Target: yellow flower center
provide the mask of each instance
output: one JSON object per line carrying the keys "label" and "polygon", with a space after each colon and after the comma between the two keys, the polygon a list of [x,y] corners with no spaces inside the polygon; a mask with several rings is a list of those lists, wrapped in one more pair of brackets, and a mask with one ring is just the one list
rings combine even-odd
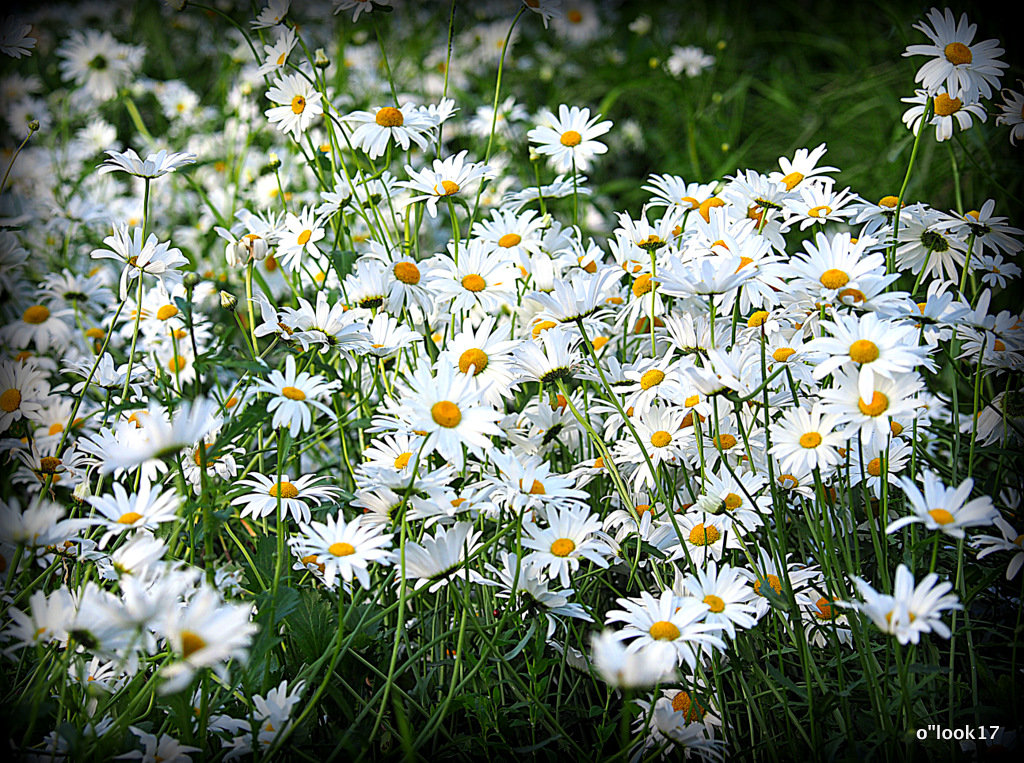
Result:
{"label": "yellow flower center", "polygon": [[43,474],[55,474],[62,461],[59,458],[50,456],[40,457],[40,465],[39,472]]}
{"label": "yellow flower center", "polygon": [[421,274],[419,268],[414,263],[402,261],[395,264],[393,270],[395,276],[400,282],[411,285],[418,284],[421,278]]}
{"label": "yellow flower center", "polygon": [[758,327],[764,324],[769,316],[768,311],[760,310],[753,313],[750,317],[747,322],[748,327]]}
{"label": "yellow flower center", "polygon": [[649,629],[649,633],[652,638],[656,640],[661,640],[672,641],[678,639],[680,635],[679,629],[671,622],[662,620],[654,622]]}
{"label": "yellow flower center", "polygon": [[799,439],[799,444],[806,449],[810,449],[818,447],[822,442],[822,436],[817,432],[808,432],[801,435]]}
{"label": "yellow flower center", "polygon": [[184,369],[187,365],[187,359],[179,355],[175,355],[168,361],[167,365],[170,372],[175,373]]}
{"label": "yellow flower center", "polygon": [[706,222],[710,222],[710,212],[711,208],[724,206],[725,202],[721,199],[717,197],[711,197],[700,204],[698,210],[700,215]]}
{"label": "yellow flower center", "polygon": [[[766,575],[766,581],[774,591],[777,594],[781,595],[781,583],[778,577],[773,574]],[[761,592],[761,586],[763,581],[759,580],[754,582],[754,589],[756,594],[763,596]]]}
{"label": "yellow flower center", "polygon": [[26,309],[23,314],[23,322],[37,325],[46,321],[50,315],[50,311],[44,305],[35,305]]}
{"label": "yellow flower center", "polygon": [[[532,495],[546,495],[546,491],[542,482],[538,480],[533,480],[532,484],[527,492]],[[519,484],[521,489],[523,489],[523,482],[520,478]]]}
{"label": "yellow flower center", "polygon": [[481,350],[477,348],[464,351],[460,357],[458,362],[459,368],[462,373],[469,373],[472,367],[474,376],[482,372],[488,366],[488,356]]}
{"label": "yellow flower center", "polygon": [[583,18],[583,14],[579,10],[573,9],[567,13],[567,19],[570,23],[577,24],[582,22]]}
{"label": "yellow flower center", "polygon": [[650,274],[642,274],[632,283],[632,292],[635,297],[639,297],[651,291],[652,285],[652,279]]}
{"label": "yellow flower center", "polygon": [[877,477],[881,476],[881,459],[878,457],[874,457],[867,465],[867,471],[870,476]]}
{"label": "yellow flower center", "polygon": [[720,533],[718,529],[712,525],[706,526],[702,523],[698,523],[690,532],[688,538],[691,544],[699,546],[707,546],[717,542],[720,538]]}
{"label": "yellow flower center", "polygon": [[735,446],[737,442],[736,436],[726,433],[713,438],[713,442],[715,445],[723,450],[727,450]]}
{"label": "yellow flower center", "polygon": [[662,430],[658,430],[651,435],[651,444],[658,448],[666,447],[672,440],[672,436],[669,432]]}
{"label": "yellow flower center", "polygon": [[582,142],[582,137],[580,133],[574,130],[568,130],[561,135],[560,140],[561,144],[567,147],[574,147],[578,145]]}
{"label": "yellow flower center", "polygon": [[8,413],[15,411],[19,407],[22,400],[21,392],[17,389],[13,388],[9,388],[0,395],[0,409]]}
{"label": "yellow flower center", "polygon": [[724,500],[724,505],[727,510],[731,511],[740,507],[743,503],[742,497],[735,493],[729,492]]}
{"label": "yellow flower center", "polygon": [[284,386],[281,391],[281,394],[286,398],[297,401],[302,401],[306,399],[306,395],[302,390],[292,386]]}
{"label": "yellow flower center", "polygon": [[177,307],[171,303],[160,307],[156,314],[157,319],[161,321],[166,321],[176,316],[179,312]]}
{"label": "yellow flower center", "polygon": [[973,59],[973,54],[968,46],[960,42],[951,42],[945,46],[944,53],[947,60],[955,66],[972,63]]}
{"label": "yellow flower center", "polygon": [[431,409],[431,414],[434,421],[439,425],[446,428],[454,428],[458,426],[462,419],[461,411],[455,403],[446,400],[435,403]]}
{"label": "yellow flower center", "polygon": [[866,297],[864,293],[858,289],[850,287],[852,288],[844,289],[838,292],[838,296],[841,301],[849,300],[851,302],[856,303],[863,302]]}
{"label": "yellow flower center", "polygon": [[890,420],[890,430],[894,436],[899,436],[903,432],[904,428],[900,423],[894,420]]}
{"label": "yellow flower center", "polygon": [[1001,352],[1006,349],[1005,345],[1000,339],[996,338],[993,344],[993,350],[997,352]]}
{"label": "yellow flower center", "polygon": [[408,464],[412,456],[412,452],[404,452],[394,459],[394,467],[397,469],[404,469]]}
{"label": "yellow flower center", "polygon": [[332,544],[328,547],[328,551],[333,555],[337,557],[342,557],[354,554],[355,550],[354,546],[346,542],[337,542]]}
{"label": "yellow flower center", "polygon": [[834,616],[832,607],[828,599],[822,597],[815,603],[816,611],[813,613],[816,618],[823,619],[832,619]]}
{"label": "yellow flower center", "polygon": [[302,114],[306,106],[306,101],[304,97],[300,95],[293,96],[291,103],[291,108],[294,114]]}
{"label": "yellow flower center", "polygon": [[392,107],[384,107],[379,110],[375,116],[375,120],[378,125],[384,127],[395,127],[404,125],[404,117],[402,113],[399,109]]}
{"label": "yellow flower center", "polygon": [[951,98],[945,93],[939,93],[934,100],[934,111],[937,116],[949,116],[959,111],[962,106],[962,101],[958,98]]}
{"label": "yellow flower center", "polygon": [[440,196],[449,196],[458,193],[460,187],[456,182],[449,180],[443,180],[440,185],[442,190],[439,190],[437,185],[434,186],[434,193]]}
{"label": "yellow flower center", "polygon": [[832,289],[838,289],[846,285],[849,280],[848,274],[841,270],[837,269],[828,269],[820,276],[820,281],[825,288]]}
{"label": "yellow flower center", "polygon": [[716,595],[710,594],[704,597],[703,601],[708,604],[712,613],[721,613],[725,608],[725,601]]}
{"label": "yellow flower center", "polygon": [[540,333],[557,325],[554,321],[545,320],[537,322],[533,327],[531,331],[533,338],[539,338]]}
{"label": "yellow flower center", "polygon": [[788,347],[780,347],[774,351],[772,355],[773,359],[779,362],[785,362],[795,353],[795,349]]}
{"label": "yellow flower center", "polygon": [[566,557],[575,550],[576,544],[571,539],[565,538],[559,538],[552,543],[550,550],[551,554],[558,557]]}
{"label": "yellow flower center", "polygon": [[291,482],[283,481],[270,486],[268,490],[268,495],[276,498],[289,499],[296,499],[299,495],[299,491]]}
{"label": "yellow flower center", "polygon": [[873,362],[878,359],[880,353],[876,344],[869,340],[861,339],[852,343],[849,349],[849,356],[853,361],[861,364]]}
{"label": "yellow flower center", "polygon": [[102,329],[95,327],[86,330],[84,333],[86,337],[96,340],[100,340],[104,338],[105,333]]}
{"label": "yellow flower center", "polygon": [[128,512],[118,517],[117,523],[127,525],[133,524],[144,517],[143,515],[137,512]]}
{"label": "yellow flower center", "polygon": [[862,397],[858,402],[858,409],[865,415],[874,417],[880,415],[888,409],[889,403],[888,397],[884,394],[876,390],[873,394],[872,399],[870,403],[865,403]]}
{"label": "yellow flower center", "polygon": [[522,241],[522,237],[518,234],[514,233],[507,233],[500,237],[498,241],[498,246],[505,248],[511,248],[517,246]]}
{"label": "yellow flower center", "polygon": [[470,274],[463,277],[461,283],[464,288],[472,292],[479,292],[485,289],[486,285],[484,278],[477,274]]}
{"label": "yellow flower center", "polygon": [[804,179],[804,175],[794,170],[782,178],[782,181],[788,191],[793,189],[797,185]]}
{"label": "yellow flower center", "polygon": [[694,701],[686,691],[680,691],[672,698],[672,707],[674,712],[682,712],[686,721],[691,723],[703,718],[704,712],[704,708],[698,703]]}
{"label": "yellow flower center", "polygon": [[304,229],[299,235],[297,239],[297,243],[301,246],[307,243],[311,237],[312,231],[308,229]]}
{"label": "yellow flower center", "polygon": [[182,650],[183,657],[187,658],[194,653],[200,650],[206,646],[205,640],[197,634],[191,631],[183,631],[181,634]]}
{"label": "yellow flower center", "polygon": [[644,373],[641,377],[640,383],[643,390],[649,390],[651,387],[659,385],[665,378],[665,373],[659,369],[651,369]]}
{"label": "yellow flower center", "polygon": [[819,218],[826,217],[832,212],[832,208],[827,205],[820,205],[809,209],[808,216],[818,219]]}
{"label": "yellow flower center", "polygon": [[954,517],[948,510],[939,508],[928,511],[929,514],[935,522],[941,525],[946,525],[951,523],[954,521]]}
{"label": "yellow flower center", "polygon": [[55,422],[48,428],[48,434],[51,436],[61,433],[64,429],[64,425],[60,422]]}

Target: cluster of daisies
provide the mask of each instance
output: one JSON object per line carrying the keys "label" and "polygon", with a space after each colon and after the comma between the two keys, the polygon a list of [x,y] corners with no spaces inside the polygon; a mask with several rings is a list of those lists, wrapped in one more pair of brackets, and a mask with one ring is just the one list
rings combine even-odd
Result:
{"label": "cluster of daisies", "polygon": [[[285,0],[271,0],[252,20],[219,130],[199,133],[211,118],[185,83],[137,80],[143,49],[89,28],[50,45],[80,127],[66,144],[20,150],[6,169],[1,247],[0,433],[6,482],[0,517],[4,657],[67,674],[50,685],[55,701],[76,703],[81,736],[100,746],[133,734],[132,758],[186,760],[199,749],[158,730],[169,705],[124,707],[142,684],[184,696],[229,757],[278,750],[308,711],[310,671],[291,665],[271,691],[244,693],[238,681],[259,630],[279,627],[273,595],[286,583],[345,605],[361,600],[429,608],[458,631],[461,606],[538,635],[546,651],[615,688],[640,690],[631,738],[637,755],[677,749],[720,760],[729,736],[716,670],[740,640],[777,626],[816,650],[866,648],[875,630],[904,645],[951,634],[949,621],[968,593],[945,561],[1005,565],[1008,579],[1022,566],[1019,473],[1001,468],[998,496],[976,488],[991,452],[1014,453],[1024,431],[1024,401],[1015,385],[1024,362],[1024,323],[1004,291],[1018,279],[1022,235],[988,198],[969,211],[940,209],[892,195],[865,197],[840,184],[823,145],[781,158],[775,171],[742,170],[715,181],[652,174],[644,207],[607,219],[608,236],[583,233],[595,190],[583,173],[598,167],[614,125],[585,107],[565,104],[531,115],[511,98],[467,116],[443,91],[423,104],[396,92],[376,66],[373,43],[344,52],[367,101],[357,105],[333,86],[338,52],[306,44]],[[911,126],[930,119],[942,141],[998,87],[1002,65],[996,41],[973,43],[975,26],[934,9],[918,27],[934,44],[909,46],[907,55],[926,55]],[[181,152],[159,146],[138,123],[143,155],[123,146],[96,106],[153,95]],[[30,134],[50,119],[37,77],[8,75],[12,123],[31,114]],[[571,3],[526,0],[519,12],[568,31],[589,19]],[[494,136],[535,153],[537,177],[519,181]],[[337,0],[326,8],[362,23],[399,3]],[[678,49],[668,67],[695,77],[715,60],[698,49]],[[390,670],[404,638],[412,650],[432,635],[403,610]],[[71,740],[55,726],[23,744],[55,754],[68,750]],[[17,23],[1,51],[16,58],[33,51]],[[269,576],[251,558],[264,539],[276,550]],[[485,151],[449,150],[454,136],[477,136]],[[949,395],[961,373],[974,400]]]}

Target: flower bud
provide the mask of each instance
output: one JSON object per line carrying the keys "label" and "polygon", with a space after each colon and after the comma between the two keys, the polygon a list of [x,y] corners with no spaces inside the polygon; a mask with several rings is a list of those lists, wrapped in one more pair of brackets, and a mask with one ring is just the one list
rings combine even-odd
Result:
{"label": "flower bud", "polygon": [[314,57],[314,65],[318,68],[325,69],[331,64],[323,48],[317,48]]}
{"label": "flower bud", "polygon": [[184,274],[183,279],[183,283],[188,289],[192,289],[200,282],[201,278],[198,273],[191,271]]}
{"label": "flower bud", "polygon": [[237,306],[238,302],[236,297],[228,292],[221,290],[219,293],[221,307],[226,310],[234,312]]}

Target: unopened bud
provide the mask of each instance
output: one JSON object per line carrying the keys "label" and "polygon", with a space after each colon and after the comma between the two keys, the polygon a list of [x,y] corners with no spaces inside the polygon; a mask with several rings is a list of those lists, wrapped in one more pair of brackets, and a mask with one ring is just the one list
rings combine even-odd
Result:
{"label": "unopened bud", "polygon": [[29,122],[28,126],[30,133],[34,133],[40,129],[40,124],[38,120],[34,119]]}
{"label": "unopened bud", "polygon": [[189,289],[193,289],[201,280],[200,274],[191,271],[184,274],[183,279],[183,284]]}
{"label": "unopened bud", "polygon": [[281,161],[277,154],[273,152],[271,152],[268,157],[268,166],[272,169],[276,169],[281,166]]}
{"label": "unopened bud", "polygon": [[238,302],[236,297],[228,292],[222,290],[219,293],[221,307],[226,310],[234,312],[237,306]]}
{"label": "unopened bud", "polygon": [[316,48],[314,59],[314,65],[318,68],[325,69],[331,64],[323,48]]}

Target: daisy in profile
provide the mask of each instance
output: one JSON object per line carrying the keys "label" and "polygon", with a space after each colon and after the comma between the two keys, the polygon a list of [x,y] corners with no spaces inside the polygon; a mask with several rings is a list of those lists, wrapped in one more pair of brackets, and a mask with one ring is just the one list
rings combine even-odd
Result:
{"label": "daisy in profile", "polygon": [[622,622],[627,625],[615,634],[619,640],[633,639],[626,650],[634,651],[657,641],[668,643],[675,651],[678,665],[686,662],[691,669],[695,669],[698,657],[703,650],[711,648],[724,649],[726,644],[715,633],[724,629],[721,623],[708,622],[707,617],[711,610],[708,603],[690,596],[679,597],[671,590],[664,590],[657,599],[643,590],[638,598],[621,598],[616,601],[624,609],[608,611],[605,622]]}
{"label": "daisy in profile", "polygon": [[893,596],[878,592],[869,583],[858,577],[852,577],[863,602],[835,602],[838,606],[851,608],[866,614],[882,632],[895,636],[900,644],[919,643],[921,634],[933,631],[943,638],[950,638],[951,630],[941,621],[941,613],[946,610],[962,608],[956,593],[951,593],[953,586],[950,582],[938,583],[938,574],[931,573],[915,586],[914,576],[905,565],[900,564],[896,571]]}
{"label": "daisy in profile", "polygon": [[303,475],[292,481],[290,475],[286,474],[267,476],[254,472],[235,483],[249,489],[232,500],[232,505],[242,506],[240,517],[252,516],[257,519],[274,514],[280,504],[282,517],[290,514],[296,522],[309,523],[311,519],[310,504],[318,506],[323,502],[334,500],[340,493],[339,489],[323,482],[317,475]]}
{"label": "daisy in profile", "polygon": [[367,342],[367,328],[353,311],[347,310],[344,304],[339,301],[332,306],[328,302],[326,291],[318,291],[315,309],[307,300],[299,297],[299,308],[284,307],[280,312],[280,323],[284,324],[291,332],[289,338],[300,345],[304,351],[312,347],[319,347],[325,350],[332,348],[348,353],[357,352],[365,349]]}
{"label": "daisy in profile", "polygon": [[250,22],[253,29],[272,28],[282,23],[290,8],[291,0],[268,0],[267,4],[261,8],[255,19]]}
{"label": "daisy in profile", "polygon": [[168,607],[158,630],[166,639],[176,661],[161,669],[161,676],[166,680],[159,690],[163,694],[173,693],[188,687],[197,670],[209,666],[223,680],[227,680],[226,665],[229,660],[245,660],[249,644],[258,627],[251,620],[253,609],[251,605],[239,605],[224,603],[219,592],[214,588],[204,585],[184,605]]}
{"label": "daisy in profile", "polygon": [[1022,547],[1022,541],[1024,534],[1019,533],[1009,522],[1000,515],[994,518],[993,523],[1000,532],[1002,537],[982,535],[976,536],[973,541],[973,545],[978,549],[977,558],[981,559],[997,551],[1010,551],[1013,555],[1006,569],[1006,580],[1014,578],[1024,564],[1024,547]]}
{"label": "daisy in profile", "polygon": [[333,588],[338,575],[348,585],[355,576],[364,590],[369,590],[370,582],[367,566],[370,562],[389,564],[392,555],[387,550],[391,545],[391,534],[384,533],[381,526],[364,526],[360,516],[347,523],[342,515],[327,515],[325,523],[316,521],[300,526],[300,535],[288,540],[303,560],[315,555],[315,563],[323,566],[322,572],[326,586]]}
{"label": "daisy in profile", "polygon": [[99,436],[92,438],[102,462],[100,472],[107,473],[133,469],[141,466],[144,474],[167,470],[163,459],[195,444],[218,425],[214,415],[218,406],[215,401],[202,398],[181,404],[171,416],[166,416],[159,402],[152,402],[147,410],[134,412],[130,418],[117,425],[115,436],[107,438]]}
{"label": "daisy in profile", "polygon": [[836,414],[825,414],[821,404],[815,404],[809,412],[801,407],[789,409],[780,421],[773,426],[771,436],[773,444],[770,453],[779,460],[781,469],[785,472],[818,469],[825,471],[838,464],[842,459],[837,449],[848,440],[848,433],[834,430],[840,419]]}
{"label": "daisy in profile", "polygon": [[1018,140],[1024,138],[1024,93],[1004,88],[1002,92],[1003,102],[999,106],[1001,112],[996,118],[996,125],[1011,125],[1010,138],[1011,145],[1015,146]]}
{"label": "daisy in profile", "polygon": [[942,89],[952,97],[962,99],[966,103],[973,103],[982,98],[991,98],[992,88],[998,88],[1002,70],[1009,66],[997,58],[1004,52],[996,39],[974,42],[977,25],[969,23],[965,12],[957,22],[951,9],[947,8],[942,11],[932,7],[927,14],[927,20],[916,23],[913,27],[930,38],[931,44],[909,45],[903,55],[908,56],[922,55],[932,57],[918,71],[915,78],[929,94],[935,95]]}
{"label": "daisy in profile", "polygon": [[921,476],[924,489],[923,494],[912,479],[900,478],[900,484],[910,502],[911,515],[895,520],[885,530],[889,534],[908,524],[922,522],[928,530],[938,530],[951,537],[959,539],[965,537],[964,528],[991,525],[999,515],[990,497],[985,496],[968,501],[975,482],[972,478],[966,478],[957,488],[947,488],[935,473],[926,469]]}
{"label": "daisy in profile", "polygon": [[453,578],[460,578],[468,583],[495,585],[466,564],[466,559],[479,548],[480,531],[474,531],[471,522],[458,522],[449,528],[439,527],[433,537],[425,536],[421,543],[407,542],[403,550],[394,554],[395,565],[403,564],[402,559],[404,554],[404,572],[406,579],[416,580],[415,591],[427,585],[431,593],[436,592]]}
{"label": "daisy in profile", "polygon": [[[19,59],[23,56],[29,56],[37,41],[35,37],[31,37],[32,25],[24,23],[18,16],[11,16],[4,19],[0,29],[0,52],[13,58]],[[545,27],[548,21],[545,17]]]}
{"label": "daisy in profile", "polygon": [[539,126],[529,131],[528,136],[530,142],[537,145],[537,153],[550,157],[549,161],[558,172],[582,171],[587,169],[593,156],[606,153],[607,145],[594,140],[609,131],[612,125],[611,121],[598,122],[600,115],[591,119],[589,109],[561,104],[557,118],[550,110],[543,109],[538,117]]}
{"label": "daisy in profile", "polygon": [[356,126],[350,138],[353,147],[362,149],[372,159],[382,156],[392,141],[404,150],[408,150],[413,143],[423,150],[427,147],[432,131],[439,123],[438,118],[425,108],[406,103],[400,107],[387,106],[371,111],[356,111],[344,116],[343,121],[347,124]]}
{"label": "daisy in profile", "polygon": [[521,342],[515,351],[515,366],[524,379],[545,384],[571,378],[582,363],[582,356],[578,348],[579,341],[572,331],[558,327],[552,327],[543,331],[538,340]]}
{"label": "daisy in profile", "polygon": [[156,178],[175,171],[179,168],[196,162],[197,155],[186,152],[168,152],[164,150],[148,155],[144,161],[135,151],[129,148],[123,152],[109,150],[105,152],[109,158],[100,165],[97,171],[101,174],[120,171],[137,177],[148,178]]}
{"label": "daisy in profile", "polygon": [[112,537],[128,530],[143,529],[153,532],[161,523],[177,520],[177,511],[181,503],[180,497],[172,490],[164,492],[154,492],[148,480],[142,480],[137,493],[129,494],[120,483],[114,482],[112,486],[113,494],[104,496],[92,496],[87,499],[97,514],[93,522],[106,526],[107,531],[100,540],[99,547],[103,548]]}
{"label": "daisy in profile", "polygon": [[267,91],[266,96],[270,101],[278,105],[269,109],[264,112],[270,123],[286,134],[291,133],[296,140],[309,128],[315,118],[323,114],[322,96],[306,78],[298,74],[284,74],[276,78],[272,87]]}
{"label": "daisy in profile", "polygon": [[786,191],[792,191],[800,185],[805,179],[816,178],[830,172],[839,172],[838,168],[830,166],[817,166],[818,161],[822,158],[827,151],[826,144],[822,143],[813,150],[803,148],[797,149],[792,160],[785,157],[779,157],[779,163],[780,171],[774,171],[768,175],[768,180],[782,184]]}
{"label": "daisy in profile", "polygon": [[336,15],[343,11],[354,10],[352,21],[357,22],[362,13],[371,13],[375,10],[390,9],[392,5],[392,0],[373,0],[370,2],[367,0],[333,0],[333,14]]}
{"label": "daisy in profile", "polygon": [[410,178],[410,181],[400,181],[399,185],[409,188],[415,195],[411,196],[406,203],[411,204],[424,200],[430,217],[436,217],[438,201],[450,198],[461,193],[466,193],[476,182],[493,174],[492,168],[485,164],[465,161],[468,151],[464,150],[453,156],[443,160],[434,159],[430,170],[418,171],[406,164],[406,171]]}
{"label": "daisy in profile", "polygon": [[154,276],[164,289],[169,292],[182,280],[181,266],[187,265],[188,261],[177,248],[171,248],[168,242],[159,242],[157,236],[151,232],[143,243],[141,227],[131,227],[127,224],[115,224],[112,235],[104,238],[103,243],[109,248],[103,249],[96,249],[91,252],[92,259],[110,259],[122,264],[119,286],[119,293],[121,300],[127,298],[129,282],[144,275]]}
{"label": "daisy in profile", "polygon": [[273,44],[264,44],[264,61],[255,73],[258,77],[273,73],[285,66],[289,54],[295,46],[297,40],[294,29],[284,26],[277,29],[277,38]]}
{"label": "daisy in profile", "polygon": [[312,375],[307,372],[296,373],[295,357],[289,354],[286,359],[285,370],[283,374],[276,369],[270,372],[268,380],[257,380],[256,390],[268,393],[273,396],[267,406],[268,413],[273,413],[272,427],[288,427],[293,438],[312,427],[312,417],[311,406],[330,416],[335,415],[332,410],[316,398],[335,389],[338,382],[329,382],[318,376]]}

